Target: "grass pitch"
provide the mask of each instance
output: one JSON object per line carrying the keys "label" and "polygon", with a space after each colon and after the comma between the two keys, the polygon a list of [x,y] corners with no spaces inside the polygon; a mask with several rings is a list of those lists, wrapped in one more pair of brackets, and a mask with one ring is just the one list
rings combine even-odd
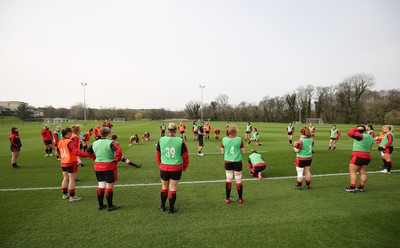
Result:
{"label": "grass pitch", "polygon": [[[155,145],[159,137],[159,122],[142,121],[114,123],[113,133],[120,135],[119,142],[125,156],[138,163],[144,163],[143,167],[139,169],[119,163],[119,179],[115,189],[114,202],[123,206],[116,212],[98,211],[96,193],[97,184],[93,169],[93,162],[84,158],[85,167],[79,168],[76,195],[83,197],[83,201],[71,203],[61,199],[61,170],[55,158],[45,157],[40,133],[41,123],[6,123],[0,127],[0,197],[1,201],[0,222],[0,247],[92,247],[107,246],[132,247],[285,247],[397,247],[400,242],[398,231],[400,227],[400,173],[396,172],[389,175],[376,172],[382,163],[374,146],[373,160],[370,164],[366,192],[353,194],[343,192],[342,188],[347,187],[349,182],[347,171],[351,152],[352,141],[346,134],[351,125],[337,125],[342,134],[336,151],[327,151],[330,125],[317,125],[315,149],[311,170],[314,176],[311,190],[296,191],[291,188],[296,183],[294,162],[295,155],[286,138],[286,124],[252,123],[260,133],[262,146],[256,147],[254,143],[246,147],[244,158],[244,204],[236,204],[237,194],[233,183],[232,197],[233,201],[229,206],[224,203],[225,194],[223,157],[220,153],[219,144],[211,135],[210,141],[205,140],[204,157],[197,156],[197,143],[188,129],[188,146],[190,154],[189,168],[183,175],[177,194],[177,205],[179,212],[173,215],[158,212],[160,186],[158,168],[155,162]],[[252,148],[258,150],[267,161],[267,168],[264,172],[265,179],[261,181],[250,178],[246,160]],[[23,145],[18,163],[22,166],[18,171],[11,168],[8,135],[12,125],[19,127]],[[128,147],[129,137],[136,132],[140,137],[146,130],[150,131],[152,141]],[[399,150],[395,143],[393,170],[398,170]],[[212,128],[217,127],[223,130],[226,122],[210,122]],[[236,123],[240,129],[240,136],[244,134],[245,123]],[[83,131],[95,126],[95,122],[88,122]],[[300,127],[296,125],[296,139]],[[185,122],[189,130],[192,124]]]}

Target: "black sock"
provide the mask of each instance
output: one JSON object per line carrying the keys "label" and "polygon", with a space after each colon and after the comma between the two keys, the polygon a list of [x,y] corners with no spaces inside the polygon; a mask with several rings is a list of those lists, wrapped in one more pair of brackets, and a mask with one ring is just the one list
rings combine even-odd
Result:
{"label": "black sock", "polygon": [[237,188],[239,199],[242,199],[243,187],[242,183],[240,183],[236,185],[237,187]]}
{"label": "black sock", "polygon": [[226,199],[230,199],[230,195],[231,191],[232,182],[226,182],[226,188],[225,186],[226,190]]}
{"label": "black sock", "polygon": [[164,190],[162,189],[160,194],[161,200],[161,207],[165,207],[165,204],[168,197],[168,190]]}
{"label": "black sock", "polygon": [[174,207],[176,200],[176,191],[170,191],[169,201],[170,211],[173,209],[174,209]]}
{"label": "black sock", "polygon": [[392,161],[388,161],[387,164],[387,171],[390,172],[391,172],[392,165]]}
{"label": "black sock", "polygon": [[99,206],[104,206],[103,199],[104,199],[105,189],[103,188],[98,188],[97,193],[98,202]]}
{"label": "black sock", "polygon": [[106,189],[106,195],[107,203],[109,208],[113,206],[113,189]]}

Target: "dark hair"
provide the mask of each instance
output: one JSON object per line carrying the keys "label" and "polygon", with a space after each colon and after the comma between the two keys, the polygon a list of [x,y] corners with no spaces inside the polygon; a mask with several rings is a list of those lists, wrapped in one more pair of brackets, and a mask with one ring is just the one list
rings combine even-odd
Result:
{"label": "dark hair", "polygon": [[65,127],[62,131],[62,135],[64,138],[66,134],[70,132],[72,133],[72,129],[68,127],[66,129]]}
{"label": "dark hair", "polygon": [[369,123],[365,126],[367,126],[371,129],[369,130],[374,130],[373,125],[370,123]]}
{"label": "dark hair", "polygon": [[118,137],[118,136],[114,134],[111,136],[112,140],[116,140]]}
{"label": "dark hair", "polygon": [[[365,125],[357,125],[357,129],[358,129],[360,133],[362,133],[366,131],[366,129]],[[358,128],[362,128],[362,130],[360,129]]]}
{"label": "dark hair", "polygon": [[102,129],[101,127],[100,133],[102,137],[107,137],[107,135],[111,133],[111,129],[108,127],[103,127]]}
{"label": "dark hair", "polygon": [[93,131],[93,129],[92,127],[89,131],[89,132]]}
{"label": "dark hair", "polygon": [[17,129],[19,128],[13,127],[11,129],[11,133],[15,134]]}

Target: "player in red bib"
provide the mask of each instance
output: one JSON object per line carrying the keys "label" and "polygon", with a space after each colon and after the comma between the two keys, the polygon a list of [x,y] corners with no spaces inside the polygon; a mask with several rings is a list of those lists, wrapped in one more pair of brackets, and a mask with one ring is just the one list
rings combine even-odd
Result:
{"label": "player in red bib", "polygon": [[11,161],[12,167],[15,169],[17,169],[21,166],[17,165],[17,159],[19,155],[20,150],[22,146],[21,140],[20,139],[19,132],[18,128],[12,126],[10,136],[9,135],[10,142],[10,149],[12,154]]}
{"label": "player in red bib", "polygon": [[42,128],[41,133],[43,140],[45,148],[46,155],[44,156],[47,156],[45,157],[52,156],[53,138],[53,137],[48,125],[44,125],[43,130]]}

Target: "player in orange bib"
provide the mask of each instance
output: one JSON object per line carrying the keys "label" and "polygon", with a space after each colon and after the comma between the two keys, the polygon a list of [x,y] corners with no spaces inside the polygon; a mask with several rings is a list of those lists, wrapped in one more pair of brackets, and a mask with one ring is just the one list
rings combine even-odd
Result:
{"label": "player in orange bib", "polygon": [[81,200],[83,198],[75,196],[75,186],[76,174],[78,170],[78,162],[79,156],[84,157],[88,157],[87,153],[80,152],[79,148],[76,145],[71,139],[72,133],[72,128],[66,128],[62,130],[62,134],[63,138],[58,143],[58,147],[60,151],[61,157],[61,166],[63,175],[62,186],[61,184],[63,194],[62,199],[69,199],[70,202],[77,201]]}

